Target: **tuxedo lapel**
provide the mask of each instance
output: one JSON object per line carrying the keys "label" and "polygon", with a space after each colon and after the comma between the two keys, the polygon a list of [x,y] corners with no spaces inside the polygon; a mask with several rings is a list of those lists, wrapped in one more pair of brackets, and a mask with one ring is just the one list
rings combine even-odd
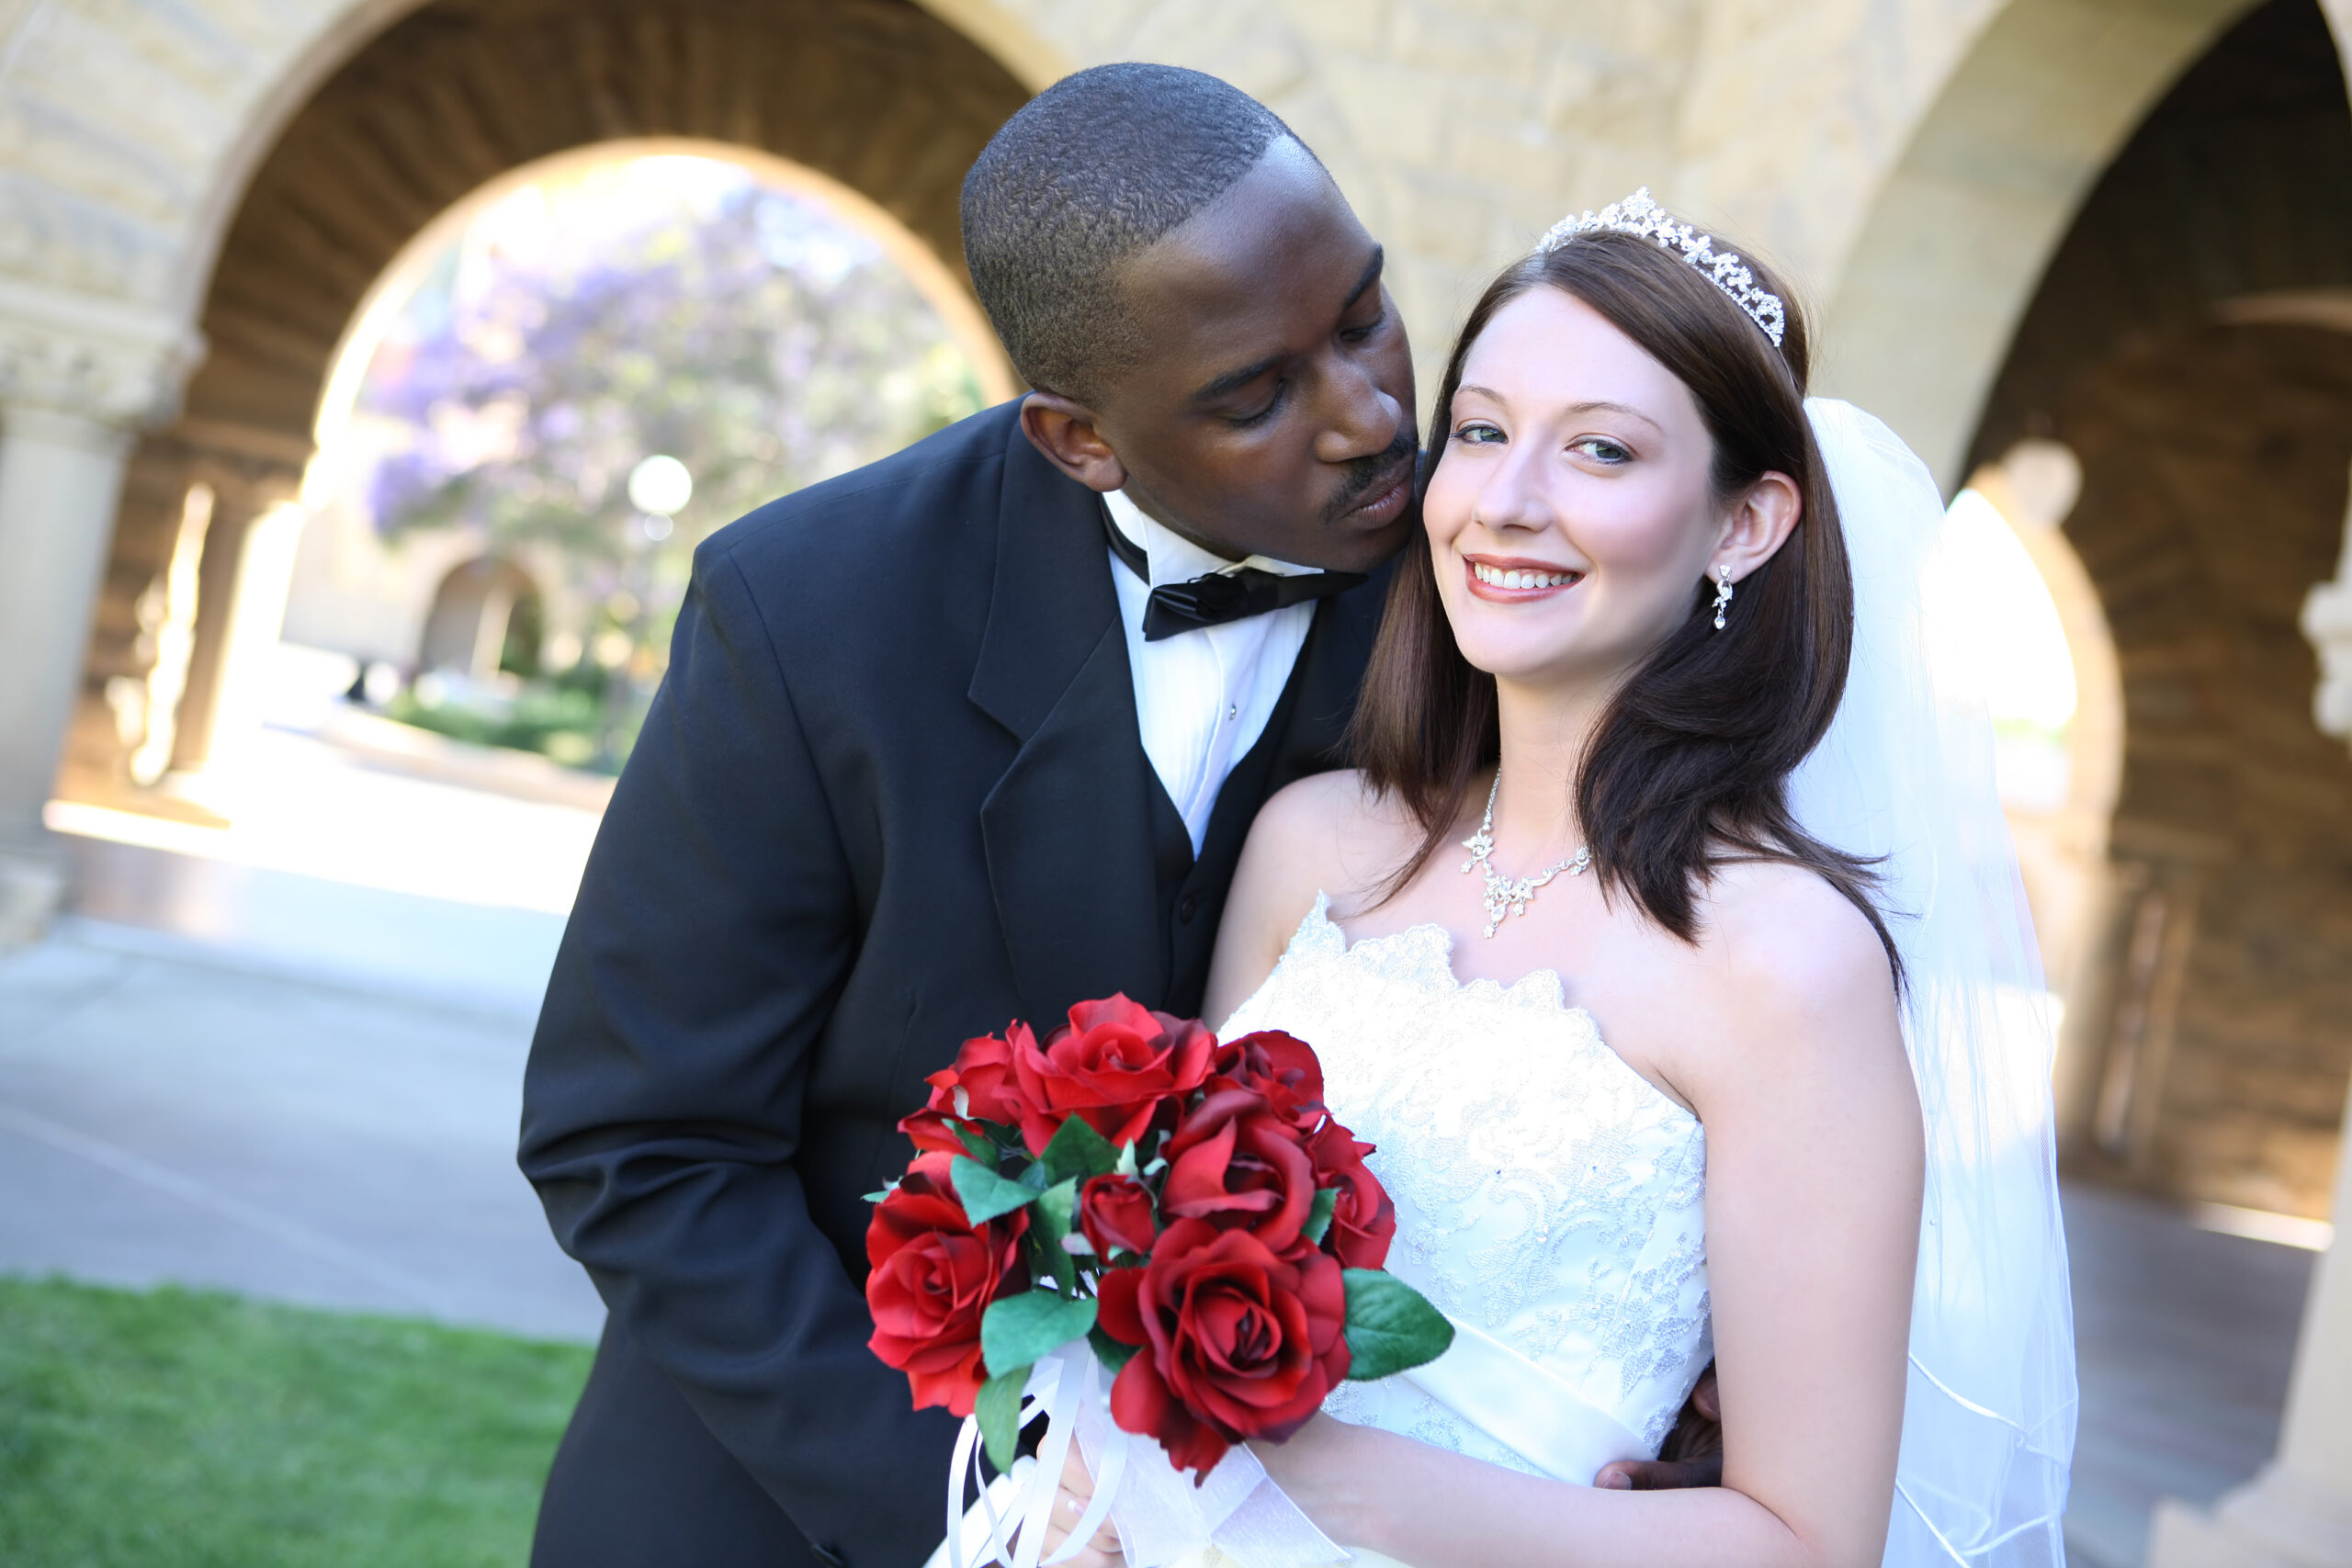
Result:
{"label": "tuxedo lapel", "polygon": [[1169,968],[1157,908],[1147,761],[1142,750],[1128,663],[1095,494],[1051,468],[1015,427],[1008,446],[991,606],[968,697],[1020,742],[1016,757],[982,804],[980,827],[992,893],[1022,1005],[1031,1021],[1046,1028],[1077,1000],[1120,990],[1152,1006],[1160,1003]]}

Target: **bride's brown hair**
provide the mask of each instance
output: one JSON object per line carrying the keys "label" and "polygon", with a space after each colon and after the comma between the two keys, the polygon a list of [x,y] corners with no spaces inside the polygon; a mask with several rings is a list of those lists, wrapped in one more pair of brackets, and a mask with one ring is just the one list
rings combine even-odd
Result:
{"label": "bride's brown hair", "polygon": [[[1770,471],[1789,476],[1801,491],[1802,514],[1790,538],[1738,587],[1724,634],[1713,631],[1713,583],[1695,583],[1687,617],[1617,690],[1595,729],[1576,782],[1575,803],[1604,891],[1626,893],[1643,913],[1684,941],[1697,940],[1697,893],[1726,862],[1760,859],[1801,865],[1820,874],[1868,917],[1894,963],[1892,938],[1871,897],[1871,866],[1805,834],[1788,808],[1786,779],[1826,733],[1842,695],[1852,640],[1853,584],[1835,502],[1804,405],[1810,349],[1801,310],[1766,268],[1749,260],[1757,283],[1788,302],[1781,346],[1698,270],[1642,238],[1600,232],[1526,258],[1502,272],[1476,304],[1450,356],[1441,385],[1421,496],[1449,446],[1453,401],[1469,352],[1501,308],[1536,288],[1556,288],[1590,306],[1677,377],[1692,394],[1713,440],[1711,490],[1726,507]],[[1471,790],[1498,765],[1496,681],[1464,659],[1441,604],[1426,532],[1416,528],[1399,561],[1350,735],[1353,759],[1375,791],[1400,798],[1424,833],[1419,847],[1385,889],[1401,891],[1456,830]]]}

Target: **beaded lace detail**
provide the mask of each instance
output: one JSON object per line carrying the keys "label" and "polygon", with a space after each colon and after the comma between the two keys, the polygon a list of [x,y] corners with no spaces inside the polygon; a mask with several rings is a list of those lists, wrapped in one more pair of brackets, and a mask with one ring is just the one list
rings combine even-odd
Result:
{"label": "beaded lace detail", "polygon": [[[1703,1231],[1704,1139],[1702,1124],[1607,1048],[1589,1013],[1566,1006],[1558,975],[1544,969],[1510,984],[1455,978],[1449,933],[1431,924],[1350,944],[1319,896],[1272,976],[1224,1026],[1225,1036],[1278,1027],[1311,1043],[1325,1065],[1327,1100],[1340,1121],[1379,1150],[1368,1161],[1397,1203],[1398,1228],[1387,1266],[1454,1317],[1475,1325],[1554,1371],[1657,1450],[1712,1353]],[[1527,1471],[1532,1466],[1401,1379],[1346,1384],[1325,1404],[1329,1413]]]}

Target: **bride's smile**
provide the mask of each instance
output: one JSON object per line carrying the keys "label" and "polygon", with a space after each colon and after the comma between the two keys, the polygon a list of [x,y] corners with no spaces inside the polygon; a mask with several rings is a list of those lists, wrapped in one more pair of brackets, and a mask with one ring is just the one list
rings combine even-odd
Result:
{"label": "bride's smile", "polygon": [[1555,569],[1544,563],[1516,558],[1494,558],[1475,555],[1464,557],[1471,576],[1467,588],[1473,596],[1492,603],[1522,603],[1573,585],[1584,576],[1582,569]]}

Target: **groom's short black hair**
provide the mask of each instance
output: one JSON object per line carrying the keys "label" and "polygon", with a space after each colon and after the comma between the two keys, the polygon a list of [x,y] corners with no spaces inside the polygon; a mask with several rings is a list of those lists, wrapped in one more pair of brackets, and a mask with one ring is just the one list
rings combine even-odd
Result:
{"label": "groom's short black hair", "polygon": [[1159,64],[1124,62],[1093,67],[1064,78],[1030,101],[998,130],[971,168],[962,186],[961,217],[966,259],[976,289],[1018,372],[1033,386],[1091,403],[1103,370],[1120,367],[1130,357],[1132,333],[1116,284],[1121,265],[1216,199],[1253,169],[1278,140],[1297,138],[1274,113],[1234,86],[1204,73]]}

